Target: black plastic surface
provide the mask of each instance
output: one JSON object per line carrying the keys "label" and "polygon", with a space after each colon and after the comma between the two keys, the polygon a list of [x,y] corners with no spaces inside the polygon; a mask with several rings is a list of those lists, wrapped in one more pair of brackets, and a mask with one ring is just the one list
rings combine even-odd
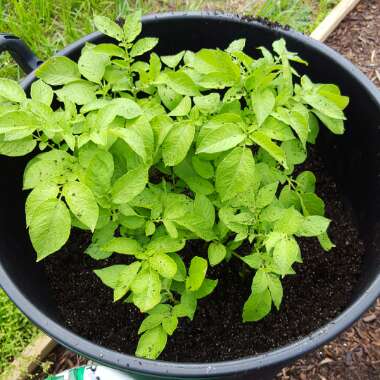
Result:
{"label": "black plastic surface", "polygon": [[[378,89],[357,69],[340,55],[324,45],[298,33],[277,28],[273,29],[260,23],[244,21],[234,16],[199,13],[174,13],[148,16],[144,18],[143,35],[160,37],[157,51],[162,54],[172,54],[184,49],[196,50],[203,47],[224,48],[235,38],[247,38],[247,52],[256,54],[255,47],[263,45],[269,48],[272,42],[281,37],[285,37],[289,49],[296,51],[310,63],[309,67],[297,67],[300,71],[308,74],[314,81],[337,83],[344,94],[350,96],[351,101],[347,111],[347,132],[342,138],[322,133],[318,144],[320,151],[336,179],[346,201],[352,206],[357,223],[366,246],[366,253],[362,278],[350,305],[339,317],[319,330],[301,340],[265,354],[228,362],[191,364],[144,360],[115,352],[91,343],[63,327],[57,315],[57,305],[51,300],[41,265],[34,262],[35,255],[31,247],[25,226],[23,208],[25,194],[21,190],[21,176],[26,160],[1,157],[0,198],[1,202],[0,225],[0,283],[11,298],[26,315],[52,337],[65,346],[97,361],[129,372],[136,378],[148,377],[205,378],[211,377],[224,378],[270,379],[280,367],[329,341],[342,331],[347,328],[368,309],[380,293],[380,106],[380,95]],[[76,60],[86,41],[94,43],[110,41],[99,33],[93,33],[58,53]],[[22,83],[27,90],[35,78],[32,73]]]}
{"label": "black plastic surface", "polygon": [[13,35],[4,33],[0,33],[0,53],[3,52],[8,51],[15,60],[16,62],[26,74],[28,74],[37,68],[42,62],[22,40],[17,37]]}

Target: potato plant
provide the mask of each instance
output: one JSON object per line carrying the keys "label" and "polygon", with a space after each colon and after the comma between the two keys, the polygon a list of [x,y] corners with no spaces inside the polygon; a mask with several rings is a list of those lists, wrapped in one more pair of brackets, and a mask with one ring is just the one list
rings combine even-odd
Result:
{"label": "potato plant", "polygon": [[[138,38],[142,28],[139,12],[128,16],[123,28],[102,15],[95,17],[95,24],[100,31],[114,39],[116,43],[86,44],[77,63],[64,56],[55,56],[40,66],[35,74],[39,79],[32,84],[29,98],[17,82],[0,78],[0,153],[9,156],[21,156],[34,152],[24,171],[23,188],[30,191],[26,203],[26,223],[38,262],[60,249],[68,241],[72,227],[92,232],[92,242],[84,252],[97,261],[115,254],[129,255],[129,264],[108,266],[94,271],[100,280],[114,291],[114,301],[132,303],[146,316],[138,332],[141,336],[136,351],[136,356],[156,359],[177,327],[179,318],[194,318],[198,300],[211,294],[219,281],[207,277],[208,266],[215,266],[224,261],[241,260],[252,272],[252,291],[242,310],[243,322],[262,320],[274,308],[280,309],[283,292],[281,281],[285,276],[294,274],[293,263],[303,263],[297,237],[317,237],[323,249],[329,250],[334,246],[327,233],[330,220],[324,217],[324,201],[315,194],[316,177],[309,170],[293,176],[294,167],[306,161],[308,144],[315,144],[321,123],[336,135],[344,132],[344,109],[349,102],[336,85],[314,83],[305,75],[300,77],[292,64],[308,64],[295,53],[288,51],[284,40],[274,41],[272,52],[263,47],[258,48],[258,59],[244,53],[245,39],[235,40],[225,49],[202,49],[198,52],[182,51],[170,56],[159,56],[152,51],[159,42],[155,37]],[[202,240],[208,247],[208,253],[197,252],[183,260],[183,249],[189,240]],[[239,249],[243,243],[250,247],[249,252]]]}

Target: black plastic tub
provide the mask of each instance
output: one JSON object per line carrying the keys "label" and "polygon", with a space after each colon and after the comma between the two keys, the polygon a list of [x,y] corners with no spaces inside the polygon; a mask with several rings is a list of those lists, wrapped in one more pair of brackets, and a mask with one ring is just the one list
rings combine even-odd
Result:
{"label": "black plastic tub", "polygon": [[[272,379],[277,370],[299,357],[331,340],[347,328],[366,311],[380,294],[380,92],[363,74],[344,58],[326,46],[298,33],[254,21],[246,21],[234,16],[202,13],[173,13],[147,16],[143,20],[143,35],[161,38],[156,51],[161,54],[172,54],[184,49],[198,50],[203,47],[213,48],[217,47],[224,48],[234,39],[247,37],[247,51],[255,55],[255,47],[263,45],[269,48],[273,41],[281,37],[286,39],[289,50],[297,52],[310,63],[309,67],[301,68],[314,81],[337,83],[344,94],[352,98],[347,111],[347,131],[345,135],[337,138],[330,134],[321,134],[318,146],[329,170],[333,175],[345,199],[353,208],[354,216],[366,249],[361,278],[351,301],[347,308],[334,320],[320,329],[298,341],[267,353],[232,361],[202,364],[191,364],[144,360],[113,351],[84,339],[65,328],[59,317],[57,307],[50,296],[42,264],[35,264],[35,255],[30,243],[24,220],[24,195],[21,189],[22,177],[26,159],[0,158],[1,171],[0,184],[0,280],[3,288],[18,307],[39,327],[64,346],[100,363],[126,371],[134,378],[152,377],[197,378],[229,378]],[[0,35],[0,50],[10,50],[24,70],[31,71],[39,62],[21,41],[9,36]],[[76,60],[85,42],[100,43],[110,39],[99,33],[92,33],[58,53]],[[27,91],[35,77],[32,71],[21,83]]]}

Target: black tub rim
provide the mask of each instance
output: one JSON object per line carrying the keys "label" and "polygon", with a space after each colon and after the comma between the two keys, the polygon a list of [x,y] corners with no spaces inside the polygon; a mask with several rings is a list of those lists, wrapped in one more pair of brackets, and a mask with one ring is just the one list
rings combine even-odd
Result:
{"label": "black tub rim", "polygon": [[[142,374],[163,377],[209,377],[224,376],[248,373],[254,370],[280,366],[305,354],[327,343],[354,323],[366,310],[370,308],[380,294],[380,272],[368,288],[345,310],[337,317],[319,329],[301,339],[277,349],[250,357],[215,363],[189,363],[157,361],[138,358],[134,356],[123,354],[100,346],[72,332],[54,321],[34,306],[22,293],[8,275],[1,265],[0,272],[1,285],[3,289],[22,312],[35,324],[60,344],[83,355],[107,366]],[[360,82],[370,96],[378,106],[380,112],[380,93],[376,86],[357,68],[350,62],[335,51],[322,43],[300,33],[275,26],[279,32],[279,36],[288,37],[309,45],[321,53],[330,57],[337,65],[341,66]],[[156,21],[163,22],[170,19],[193,18],[194,20],[209,19],[230,22],[249,23],[265,30],[271,28],[259,21],[241,19],[239,16],[224,13],[202,12],[171,12],[147,15],[143,17],[143,22],[151,22]],[[76,41],[57,53],[57,55],[67,55],[82,48],[86,42],[95,41],[103,35],[99,32],[94,32]],[[21,83],[24,88],[28,88],[35,79],[34,72],[30,72]]]}

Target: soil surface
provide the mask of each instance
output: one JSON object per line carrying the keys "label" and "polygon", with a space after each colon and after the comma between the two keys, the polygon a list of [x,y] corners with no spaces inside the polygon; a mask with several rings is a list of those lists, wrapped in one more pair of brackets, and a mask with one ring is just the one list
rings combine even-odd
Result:
{"label": "soil surface", "polygon": [[[333,220],[328,232],[337,247],[329,253],[324,252],[315,238],[299,240],[304,261],[302,265],[296,264],[296,275],[286,277],[284,281],[284,298],[280,312],[274,311],[261,322],[243,324],[241,315],[244,303],[250,294],[252,273],[236,258],[208,270],[208,277],[220,279],[218,285],[213,294],[200,301],[193,321],[182,318],[174,335],[169,338],[167,346],[160,358],[169,361],[201,362],[220,361],[239,358],[270,350],[305,336],[338,315],[350,301],[352,292],[360,272],[360,266],[364,248],[359,238],[348,209],[341,202],[339,192],[333,180],[328,174],[319,155],[313,149],[304,168],[313,171],[318,179],[317,192],[325,200],[327,216]],[[92,270],[110,265],[130,262],[130,257],[115,254],[107,260],[95,261],[83,252],[89,242],[89,234],[77,231],[63,250],[49,257],[45,262],[49,284],[65,325],[83,337],[116,351],[133,354],[138,340],[137,330],[143,318],[135,306],[121,302],[112,303],[112,290],[104,286]],[[186,259],[196,255],[207,255],[206,245],[198,241],[189,241],[181,255]]]}

